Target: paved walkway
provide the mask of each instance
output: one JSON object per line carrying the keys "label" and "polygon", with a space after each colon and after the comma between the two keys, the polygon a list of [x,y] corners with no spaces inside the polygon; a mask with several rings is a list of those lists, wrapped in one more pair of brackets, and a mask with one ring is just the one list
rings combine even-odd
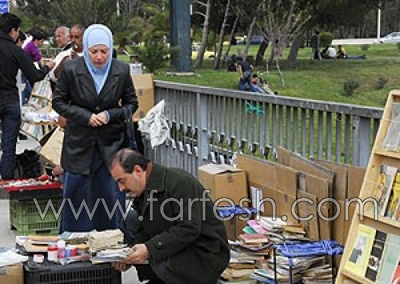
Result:
{"label": "paved walkway", "polygon": [[[9,216],[9,200],[2,198],[0,201],[0,229],[0,242],[0,246],[11,248],[15,247],[15,243],[16,231],[10,229]],[[122,274],[122,284],[137,284],[141,282],[137,278],[136,271],[134,268]]]}
{"label": "paved walkway", "polygon": [[[15,247],[15,243],[16,231],[10,229],[9,214],[9,201],[7,198],[7,193],[0,189],[0,246],[11,248]],[[22,153],[24,149],[30,149],[37,150],[41,147],[38,142],[30,138],[27,140],[23,140],[18,142],[17,147],[17,153]],[[136,270],[133,268],[122,274],[122,284],[137,284],[141,282],[137,278]]]}

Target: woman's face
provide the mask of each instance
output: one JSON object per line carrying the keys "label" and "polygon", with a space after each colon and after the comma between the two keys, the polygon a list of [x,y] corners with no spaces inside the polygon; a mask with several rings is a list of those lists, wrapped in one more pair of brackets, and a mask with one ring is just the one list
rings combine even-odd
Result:
{"label": "woman's face", "polygon": [[88,54],[91,61],[97,68],[103,67],[107,61],[110,55],[110,51],[108,47],[106,45],[100,44],[99,45],[95,45],[89,48],[88,50]]}

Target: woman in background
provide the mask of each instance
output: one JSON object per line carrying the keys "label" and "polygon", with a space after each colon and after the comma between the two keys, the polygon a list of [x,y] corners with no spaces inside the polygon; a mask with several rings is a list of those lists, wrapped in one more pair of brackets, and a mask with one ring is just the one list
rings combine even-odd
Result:
{"label": "woman in background", "polygon": [[[129,65],[112,59],[113,40],[111,31],[104,25],[95,24],[87,28],[83,37],[83,57],[66,61],[62,72],[55,89],[53,101],[53,108],[68,121],[65,131],[62,153],[61,164],[65,172],[63,197],[67,200],[63,209],[60,231],[83,231],[113,229],[118,228],[122,219],[120,210],[116,208],[114,214],[110,214],[119,202],[121,209],[125,209],[125,197],[119,190],[109,171],[108,166],[113,156],[119,149],[123,148],[125,128],[124,121],[124,108],[132,108],[132,114],[136,111],[138,104],[130,74]],[[74,216],[71,205],[77,213],[80,206],[86,202],[90,215],[83,209],[79,216]]]}

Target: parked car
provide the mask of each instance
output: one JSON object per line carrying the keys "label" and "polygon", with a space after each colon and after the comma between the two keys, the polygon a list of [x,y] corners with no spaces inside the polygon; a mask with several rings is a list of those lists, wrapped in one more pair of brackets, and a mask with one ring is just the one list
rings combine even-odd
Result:
{"label": "parked car", "polygon": [[[200,48],[199,46],[192,46],[192,59],[196,59],[197,57],[198,52]],[[214,58],[215,56],[214,52],[207,50],[205,50],[204,57],[204,59]]]}
{"label": "parked car", "polygon": [[[249,41],[250,41],[250,44],[261,44],[263,41],[263,37],[261,36],[252,36]],[[246,44],[247,40],[247,39],[248,38],[244,37],[236,42],[238,43],[236,44]]]}
{"label": "parked car", "polygon": [[380,43],[399,43],[400,41],[400,32],[393,32],[380,39]]}

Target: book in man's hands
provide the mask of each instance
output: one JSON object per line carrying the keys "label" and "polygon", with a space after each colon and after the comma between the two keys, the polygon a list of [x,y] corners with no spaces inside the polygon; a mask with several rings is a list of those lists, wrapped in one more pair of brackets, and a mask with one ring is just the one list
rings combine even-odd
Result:
{"label": "book in man's hands", "polygon": [[92,256],[91,259],[92,263],[111,262],[116,262],[121,261],[128,256],[133,253],[133,252],[132,248],[124,247],[126,248],[114,249],[106,249],[99,251]]}

